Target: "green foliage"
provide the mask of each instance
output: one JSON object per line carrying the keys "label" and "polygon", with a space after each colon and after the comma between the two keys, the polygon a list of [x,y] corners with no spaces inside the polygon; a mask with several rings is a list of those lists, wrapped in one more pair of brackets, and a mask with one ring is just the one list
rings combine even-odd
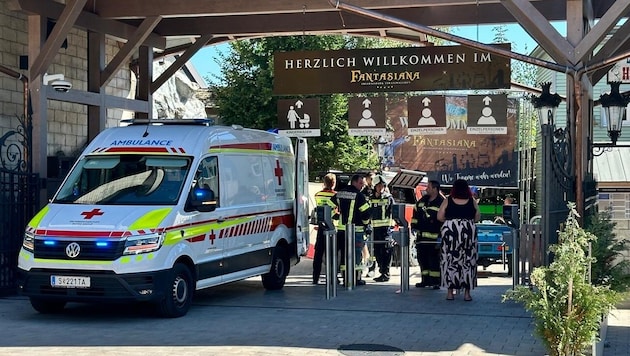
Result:
{"label": "green foliage", "polygon": [[621,298],[620,294],[612,290],[607,285],[593,285],[588,280],[588,268],[592,261],[587,254],[588,243],[597,239],[595,235],[582,229],[579,224],[575,204],[569,203],[569,213],[563,230],[559,232],[559,244],[550,246],[549,251],[554,254],[554,261],[547,267],[539,267],[534,269],[531,275],[532,286],[518,286],[513,290],[506,291],[503,300],[513,300],[522,304],[534,315],[537,335],[542,338],[543,342],[552,356],[568,355],[581,355],[591,344],[596,339],[602,317],[607,314]]}
{"label": "green foliage", "polygon": [[611,289],[620,292],[627,292],[630,288],[630,262],[623,259],[624,255],[623,253],[629,251],[628,240],[618,240],[613,230],[616,224],[611,219],[611,211],[608,210],[594,214],[589,215],[585,222],[585,230],[597,236],[597,240],[592,243],[591,254],[594,259],[591,269],[591,281],[596,285],[609,285]]}
{"label": "green foliage", "polygon": [[[293,37],[271,37],[231,42],[229,52],[218,55],[221,73],[211,85],[214,92],[220,123],[226,125],[237,124],[248,127],[266,130],[277,126],[277,100],[284,97],[273,96],[273,53],[279,51],[331,50],[359,48],[390,47],[401,44],[394,41],[370,38],[359,38],[343,36],[295,36]],[[347,120],[347,98],[338,94],[312,96],[320,99],[320,116],[322,137],[309,138],[309,169],[312,178],[318,173],[332,169],[355,171],[362,168],[378,168],[378,161],[371,138],[349,136]]]}

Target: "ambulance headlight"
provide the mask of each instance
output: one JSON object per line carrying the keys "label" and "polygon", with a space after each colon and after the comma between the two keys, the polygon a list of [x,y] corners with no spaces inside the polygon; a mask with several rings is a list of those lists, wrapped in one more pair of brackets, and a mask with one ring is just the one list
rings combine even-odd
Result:
{"label": "ambulance headlight", "polygon": [[34,234],[30,232],[25,232],[23,240],[23,248],[28,251],[31,252],[35,251],[34,250]]}
{"label": "ambulance headlight", "polygon": [[133,236],[128,238],[125,244],[124,255],[133,255],[137,254],[146,253],[158,250],[161,246],[163,242],[163,234],[151,234],[149,235]]}

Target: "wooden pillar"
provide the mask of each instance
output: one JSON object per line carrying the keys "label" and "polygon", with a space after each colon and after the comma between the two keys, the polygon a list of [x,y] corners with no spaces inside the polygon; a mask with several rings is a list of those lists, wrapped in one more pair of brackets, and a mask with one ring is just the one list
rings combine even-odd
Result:
{"label": "wooden pillar", "polygon": [[153,113],[152,108],[153,108],[151,88],[151,84],[153,80],[153,49],[143,45],[139,47],[138,73],[139,79],[138,77],[137,99],[142,100],[146,100],[148,104],[148,113],[136,113],[135,118],[151,118]]}
{"label": "wooden pillar", "polygon": [[[573,159],[573,164],[575,176],[576,208],[581,217],[584,218],[584,181],[588,164],[589,149],[587,140],[592,129],[589,125],[591,112],[589,103],[592,99],[592,84],[589,79],[584,73],[579,72],[573,76],[567,76],[567,117],[571,126],[571,132]],[[584,37],[592,24],[591,13],[591,0],[567,0],[567,41],[575,48]]]}
{"label": "wooden pillar", "polygon": [[33,173],[37,173],[42,179],[42,184],[39,196],[38,207],[42,208],[48,200],[46,182],[47,174],[47,151],[48,147],[47,134],[48,130],[47,109],[47,98],[46,91],[42,84],[42,75],[31,72],[33,61],[37,58],[46,39],[47,29],[47,18],[37,15],[28,15],[28,34],[29,82],[32,110],[33,108],[32,121],[33,126],[32,135],[32,153],[30,157],[32,161]]}
{"label": "wooden pillar", "polygon": [[100,94],[101,100],[99,105],[87,105],[87,138],[89,142],[95,138],[100,132],[106,128],[107,111],[106,106],[104,101],[105,97],[104,91],[100,84],[101,82],[101,73],[105,66],[105,34],[88,31],[88,45],[87,52],[88,76],[87,91]]}

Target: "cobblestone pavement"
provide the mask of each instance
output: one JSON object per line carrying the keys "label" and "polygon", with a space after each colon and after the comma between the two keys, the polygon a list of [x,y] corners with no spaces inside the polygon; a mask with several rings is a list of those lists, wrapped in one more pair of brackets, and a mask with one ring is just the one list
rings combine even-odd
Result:
{"label": "cobblestone pavement", "polygon": [[[532,319],[519,304],[501,302],[501,295],[511,287],[511,281],[498,266],[490,266],[491,272],[480,272],[479,287],[472,292],[474,300],[466,303],[460,294],[452,301],[445,300],[446,291],[415,288],[417,267],[411,269],[411,289],[400,294],[399,270],[394,267],[391,281],[377,284],[367,277],[368,284],[349,291],[339,287],[337,298],[326,300],[325,285],[311,285],[311,260],[306,259],[294,267],[283,291],[264,291],[259,277],[199,292],[191,309],[185,317],[174,319],[158,319],[146,305],[105,305],[69,304],[64,313],[55,315],[42,315],[34,311],[26,298],[18,296],[0,298],[0,355],[142,355],[260,355],[515,355],[522,356],[546,354],[543,345],[533,334]],[[610,318],[604,355],[611,356],[627,355],[630,344],[630,309],[617,309]]]}

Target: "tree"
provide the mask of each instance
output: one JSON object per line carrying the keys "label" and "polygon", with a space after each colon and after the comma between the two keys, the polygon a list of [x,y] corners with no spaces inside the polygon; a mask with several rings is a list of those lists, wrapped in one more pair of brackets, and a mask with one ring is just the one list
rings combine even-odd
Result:
{"label": "tree", "polygon": [[[365,48],[387,45],[392,46],[399,43],[369,38],[357,38],[342,36],[301,36],[297,37],[272,37],[231,42],[230,51],[219,56],[219,63],[221,71],[220,84],[208,79],[215,94],[221,123],[227,125],[236,124],[265,130],[276,127],[277,119],[277,100],[281,97],[273,96],[273,53],[277,51],[327,50]],[[322,136],[309,139],[310,172],[312,177],[317,174],[332,169],[347,171],[354,171],[364,168],[377,168],[378,161],[370,138],[349,136],[347,120],[347,97],[337,94],[312,96],[320,99],[320,114]]]}

